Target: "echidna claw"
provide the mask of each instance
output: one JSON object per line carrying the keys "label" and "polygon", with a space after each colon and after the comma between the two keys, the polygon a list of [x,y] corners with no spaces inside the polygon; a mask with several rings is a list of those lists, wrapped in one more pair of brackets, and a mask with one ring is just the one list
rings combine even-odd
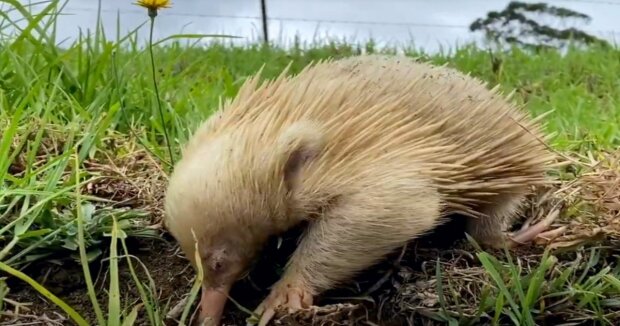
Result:
{"label": "echidna claw", "polygon": [[552,232],[552,231],[545,232],[552,224],[559,215],[559,210],[554,210],[548,214],[545,218],[536,224],[532,225],[513,234],[508,236],[510,240],[508,244],[509,247],[513,247],[519,245],[523,245],[533,241],[543,234],[545,233]]}

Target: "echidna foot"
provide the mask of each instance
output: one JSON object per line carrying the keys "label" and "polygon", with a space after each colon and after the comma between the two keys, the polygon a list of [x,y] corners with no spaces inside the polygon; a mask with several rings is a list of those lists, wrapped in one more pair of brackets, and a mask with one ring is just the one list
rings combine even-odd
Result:
{"label": "echidna foot", "polygon": [[516,232],[511,234],[507,234],[508,242],[506,245],[509,247],[515,247],[519,245],[523,245],[534,241],[535,240],[548,234],[554,234],[557,229],[552,230],[547,232],[547,230],[552,224],[559,215],[559,211],[554,209],[549,215],[539,222],[533,225],[527,226]]}
{"label": "echidna foot", "polygon": [[303,309],[307,309],[311,307],[313,302],[313,295],[300,282],[289,282],[284,279],[275,284],[270,294],[258,307],[254,312],[261,317],[258,326],[265,326],[271,321],[278,311],[283,310],[290,314],[291,314]]}

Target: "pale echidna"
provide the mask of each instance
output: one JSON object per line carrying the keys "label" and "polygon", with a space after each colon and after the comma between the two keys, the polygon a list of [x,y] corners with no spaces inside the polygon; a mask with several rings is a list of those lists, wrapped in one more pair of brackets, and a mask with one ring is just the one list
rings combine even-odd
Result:
{"label": "pale echidna", "polygon": [[[209,318],[219,324],[229,289],[248,269],[269,237],[285,231],[303,221],[310,223],[282,277],[256,311],[262,314],[261,325],[271,320],[277,307],[283,306],[292,311],[311,305],[316,295],[335,286],[382,259],[386,254],[434,228],[447,215],[456,213],[468,219],[467,232],[483,245],[501,246],[507,242],[506,229],[531,187],[547,182],[546,172],[555,157],[541,142],[547,139],[536,122],[482,82],[451,69],[418,62],[406,57],[369,55],[314,63],[293,77],[285,73],[276,79],[261,84],[257,75],[245,83],[234,100],[227,102],[199,128],[187,145],[170,181],[166,196],[166,226],[195,267],[195,240],[204,276],[201,304],[201,319]],[[533,228],[516,235],[522,241],[532,240],[542,229]]]}

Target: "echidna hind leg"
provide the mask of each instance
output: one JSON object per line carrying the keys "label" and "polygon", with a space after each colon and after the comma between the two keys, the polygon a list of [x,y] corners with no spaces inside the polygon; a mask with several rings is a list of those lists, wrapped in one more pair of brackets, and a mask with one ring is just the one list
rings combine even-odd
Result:
{"label": "echidna hind leg", "polygon": [[492,200],[493,204],[489,204],[481,208],[480,211],[486,214],[486,217],[478,218],[470,218],[467,224],[466,231],[479,243],[485,246],[496,248],[513,247],[528,243],[534,240],[550,226],[552,220],[547,220],[518,231],[514,233],[510,233],[506,231],[511,225],[518,213],[525,198],[525,192],[522,194],[513,193],[500,195]]}

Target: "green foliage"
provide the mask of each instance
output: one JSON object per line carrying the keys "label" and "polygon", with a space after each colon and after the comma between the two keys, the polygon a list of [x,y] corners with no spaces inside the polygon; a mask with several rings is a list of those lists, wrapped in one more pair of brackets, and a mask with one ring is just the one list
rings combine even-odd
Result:
{"label": "green foliage", "polygon": [[[593,46],[586,49],[571,48],[564,54],[550,50],[533,55],[517,48],[491,55],[471,45],[432,55],[409,48],[376,49],[373,44],[355,45],[333,42],[289,49],[253,45],[233,47],[221,41],[202,47],[184,45],[178,37],[170,37],[153,49],[156,77],[161,99],[161,112],[154,93],[150,54],[141,49],[135,31],[111,41],[99,26],[94,34],[81,34],[74,43],[60,48],[55,37],[55,16],[59,14],[59,1],[50,1],[40,13],[32,14],[17,0],[1,0],[22,16],[20,24],[9,20],[6,13],[0,13],[5,23],[0,25],[3,36],[8,25],[17,28],[16,37],[0,39],[0,230],[0,268],[24,281],[61,307],[78,323],[84,319],[64,303],[17,269],[31,262],[67,256],[80,261],[87,276],[89,295],[100,324],[132,324],[143,308],[151,325],[162,325],[164,313],[159,305],[153,279],[140,280],[134,267],[136,260],[129,252],[124,240],[131,236],[155,236],[143,226],[151,222],[145,207],[118,207],[110,200],[83,193],[85,188],[102,177],[86,163],[113,161],[130,153],[133,147],[142,146],[163,161],[168,156],[164,131],[168,132],[172,148],[176,153],[201,120],[209,116],[224,98],[233,98],[245,79],[263,67],[263,78],[275,77],[290,63],[290,73],[296,73],[312,61],[356,55],[363,51],[393,53],[397,50],[439,64],[445,63],[501,87],[506,93],[515,90],[515,99],[535,116],[554,110],[545,120],[549,131],[558,134],[551,145],[560,150],[580,151],[615,148],[620,145],[620,87],[617,76],[620,66],[620,52],[609,47]],[[617,269],[608,269],[594,275],[577,277],[577,269],[568,268],[548,279],[552,256],[544,255],[539,266],[528,276],[518,267],[481,253],[478,258],[491,276],[494,294],[481,302],[480,313],[491,314],[496,321],[507,316],[514,323],[533,324],[536,305],[546,296],[564,296],[593,311],[599,312],[614,306],[596,294],[620,290]],[[100,307],[90,278],[89,263],[105,254],[111,263],[107,313]],[[125,311],[119,292],[118,266],[125,257],[142,302]],[[0,278],[0,304],[8,291]],[[185,35],[194,40],[201,36]]]}
{"label": "green foliage", "polygon": [[590,22],[590,17],[582,13],[565,8],[553,6],[543,3],[528,3],[516,1],[511,1],[503,11],[490,11],[486,17],[475,20],[470,26],[470,31],[483,31],[487,39],[498,43],[505,42],[509,44],[515,44],[528,49],[561,48],[570,43],[584,45],[596,44],[605,46],[609,45],[606,41],[573,27],[564,29],[559,29],[540,23],[540,20],[529,18],[526,14],[544,14],[560,20],[578,19]]}

